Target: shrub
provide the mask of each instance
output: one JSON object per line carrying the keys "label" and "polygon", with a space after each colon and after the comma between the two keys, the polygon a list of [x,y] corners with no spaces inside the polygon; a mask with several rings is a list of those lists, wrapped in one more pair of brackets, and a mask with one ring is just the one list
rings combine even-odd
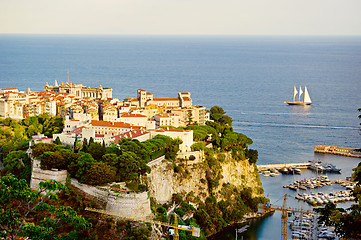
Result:
{"label": "shrub", "polygon": [[114,181],[115,177],[116,171],[106,164],[102,162],[97,162],[92,165],[88,170],[86,174],[85,180],[87,184],[94,185],[101,185]]}

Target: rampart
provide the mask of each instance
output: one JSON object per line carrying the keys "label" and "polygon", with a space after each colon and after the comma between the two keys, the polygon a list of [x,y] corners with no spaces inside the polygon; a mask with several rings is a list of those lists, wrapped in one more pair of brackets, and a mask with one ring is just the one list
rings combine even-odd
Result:
{"label": "rampart", "polygon": [[49,170],[42,170],[40,167],[40,161],[35,159],[33,159],[32,174],[30,183],[30,187],[33,188],[38,188],[41,181],[44,181],[52,179],[60,182],[64,184],[65,184],[67,176],[67,171],[65,170],[59,170],[55,169]]}
{"label": "rampart", "polygon": [[[116,213],[125,217],[134,218],[145,218],[151,216],[150,201],[147,192],[137,193],[132,192],[124,193],[116,193],[110,190],[109,187],[93,186],[86,184],[79,183],[77,179],[71,178],[71,185],[77,188],[100,201],[106,203],[106,210]],[[52,179],[63,183],[64,185],[66,182],[67,174],[67,170],[42,170],[40,167],[40,161],[33,158],[33,168],[30,186],[31,188],[35,188],[39,187],[40,182]]]}

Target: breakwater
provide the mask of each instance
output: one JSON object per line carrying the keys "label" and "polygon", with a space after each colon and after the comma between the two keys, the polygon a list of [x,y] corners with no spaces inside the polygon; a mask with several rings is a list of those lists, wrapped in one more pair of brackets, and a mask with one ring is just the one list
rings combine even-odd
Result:
{"label": "breakwater", "polygon": [[296,167],[302,169],[307,169],[311,164],[311,162],[304,162],[302,163],[291,163],[273,164],[261,165],[257,165],[258,170],[260,171],[264,170],[268,170],[274,168],[278,170],[284,168]]}
{"label": "breakwater", "polygon": [[341,147],[329,145],[322,145],[322,144],[314,147],[314,151],[315,153],[319,153],[332,154],[345,156],[350,157],[354,157],[361,158],[361,152],[357,151],[353,148]]}

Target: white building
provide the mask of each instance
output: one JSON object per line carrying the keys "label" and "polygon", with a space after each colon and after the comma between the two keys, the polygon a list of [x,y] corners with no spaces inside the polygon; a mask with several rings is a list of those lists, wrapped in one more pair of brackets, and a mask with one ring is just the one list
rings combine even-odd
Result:
{"label": "white building", "polygon": [[191,130],[176,129],[172,129],[168,128],[170,129],[157,129],[153,131],[150,131],[151,137],[152,138],[159,134],[162,135],[168,136],[174,139],[178,138],[182,140],[183,142],[180,146],[180,152],[187,152],[191,151],[191,146],[194,142],[193,141],[193,131]]}

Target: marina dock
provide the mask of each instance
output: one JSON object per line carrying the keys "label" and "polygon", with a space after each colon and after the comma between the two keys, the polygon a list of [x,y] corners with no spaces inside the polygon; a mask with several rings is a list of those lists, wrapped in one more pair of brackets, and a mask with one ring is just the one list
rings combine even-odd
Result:
{"label": "marina dock", "polygon": [[309,162],[304,162],[302,163],[289,163],[275,164],[261,165],[257,165],[258,170],[260,171],[264,170],[268,170],[274,168],[278,170],[285,168],[296,167],[300,169],[306,169],[313,163]]}
{"label": "marina dock", "polygon": [[322,145],[322,144],[314,147],[314,151],[315,153],[319,153],[332,154],[345,156],[350,157],[354,157],[361,158],[361,152],[357,151],[353,148],[342,147],[327,145]]}

